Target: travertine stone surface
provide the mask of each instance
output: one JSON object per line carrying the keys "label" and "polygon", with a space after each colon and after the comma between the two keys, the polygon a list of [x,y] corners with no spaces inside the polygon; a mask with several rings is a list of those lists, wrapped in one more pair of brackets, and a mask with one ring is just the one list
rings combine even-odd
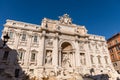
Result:
{"label": "travertine stone surface", "polygon": [[[71,77],[71,79],[69,80],[74,80],[72,76],[76,74],[74,77],[78,76],[80,74],[84,75],[87,74],[91,74],[90,71],[91,69],[95,69],[94,70],[93,74],[96,75],[104,73],[105,74],[111,74],[112,78],[115,78],[117,75],[111,63],[111,61],[109,55],[105,38],[102,36],[88,34],[86,29],[85,26],[77,25],[72,23],[72,19],[66,14],[62,15],[64,16],[58,17],[61,19],[59,20],[53,20],[45,18],[42,20],[41,25],[37,25],[18,21],[10,20],[6,20],[6,22],[4,25],[3,33],[2,36],[7,33],[10,35],[10,32],[12,32],[11,35],[12,36],[9,40],[7,44],[9,48],[16,51],[17,54],[20,59],[18,61],[19,65],[18,70],[20,66],[21,67],[23,71],[29,75],[36,76],[39,80],[43,78],[44,77],[48,77],[52,71],[52,74],[57,77],[52,77],[48,80],[53,80],[57,79],[60,80],[60,78],[67,78]],[[3,50],[0,50],[1,54],[0,59],[1,62],[4,54],[5,53],[1,51]],[[26,34],[25,39],[26,40],[22,40],[23,36],[23,34]],[[37,41],[35,42],[34,43],[35,37],[33,36],[37,36]],[[8,56],[9,60],[15,56]],[[10,55],[16,54],[15,53],[15,52],[11,52]],[[22,53],[24,54],[20,55],[20,51],[24,52]],[[13,63],[14,69],[16,69],[15,65]]]}

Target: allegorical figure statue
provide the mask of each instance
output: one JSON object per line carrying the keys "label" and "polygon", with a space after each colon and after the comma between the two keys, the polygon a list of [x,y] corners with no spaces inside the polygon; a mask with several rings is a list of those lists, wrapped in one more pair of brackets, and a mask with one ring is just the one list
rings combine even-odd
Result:
{"label": "allegorical figure statue", "polygon": [[63,14],[65,15],[58,17],[60,18],[60,22],[64,24],[72,24],[72,21],[68,14]]}
{"label": "allegorical figure statue", "polygon": [[49,51],[48,50],[45,62],[47,64],[52,64],[52,53],[53,52]]}
{"label": "allegorical figure statue", "polygon": [[67,55],[64,55],[63,57],[62,64],[63,66],[67,68],[67,67],[71,67],[70,59],[69,59]]}

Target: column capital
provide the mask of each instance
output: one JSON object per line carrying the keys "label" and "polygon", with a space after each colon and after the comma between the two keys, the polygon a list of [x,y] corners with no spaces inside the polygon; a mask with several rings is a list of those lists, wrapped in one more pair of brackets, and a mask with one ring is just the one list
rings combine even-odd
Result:
{"label": "column capital", "polygon": [[62,49],[62,47],[57,48],[59,49],[60,52]]}
{"label": "column capital", "polygon": [[59,37],[59,33],[55,33],[54,39],[58,39]]}
{"label": "column capital", "polygon": [[40,34],[40,38],[41,38],[46,36],[46,32],[44,31]]}

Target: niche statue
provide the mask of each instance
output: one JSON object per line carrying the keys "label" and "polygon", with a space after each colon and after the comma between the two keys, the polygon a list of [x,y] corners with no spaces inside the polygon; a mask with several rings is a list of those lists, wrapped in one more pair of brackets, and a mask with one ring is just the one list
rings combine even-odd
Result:
{"label": "niche statue", "polygon": [[45,63],[48,65],[51,65],[52,63],[52,52],[50,51],[48,51],[46,57]]}

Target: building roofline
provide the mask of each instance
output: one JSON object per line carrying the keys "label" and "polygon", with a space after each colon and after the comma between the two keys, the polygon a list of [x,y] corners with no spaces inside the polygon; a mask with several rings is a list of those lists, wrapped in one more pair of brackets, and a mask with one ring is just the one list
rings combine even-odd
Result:
{"label": "building roofline", "polygon": [[120,35],[120,32],[113,35],[113,36],[106,40],[108,41],[112,40],[114,38],[119,35]]}
{"label": "building roofline", "polygon": [[37,24],[26,22],[16,20],[8,19],[7,19],[6,22],[13,22],[18,23],[25,24],[33,26],[42,26]]}

